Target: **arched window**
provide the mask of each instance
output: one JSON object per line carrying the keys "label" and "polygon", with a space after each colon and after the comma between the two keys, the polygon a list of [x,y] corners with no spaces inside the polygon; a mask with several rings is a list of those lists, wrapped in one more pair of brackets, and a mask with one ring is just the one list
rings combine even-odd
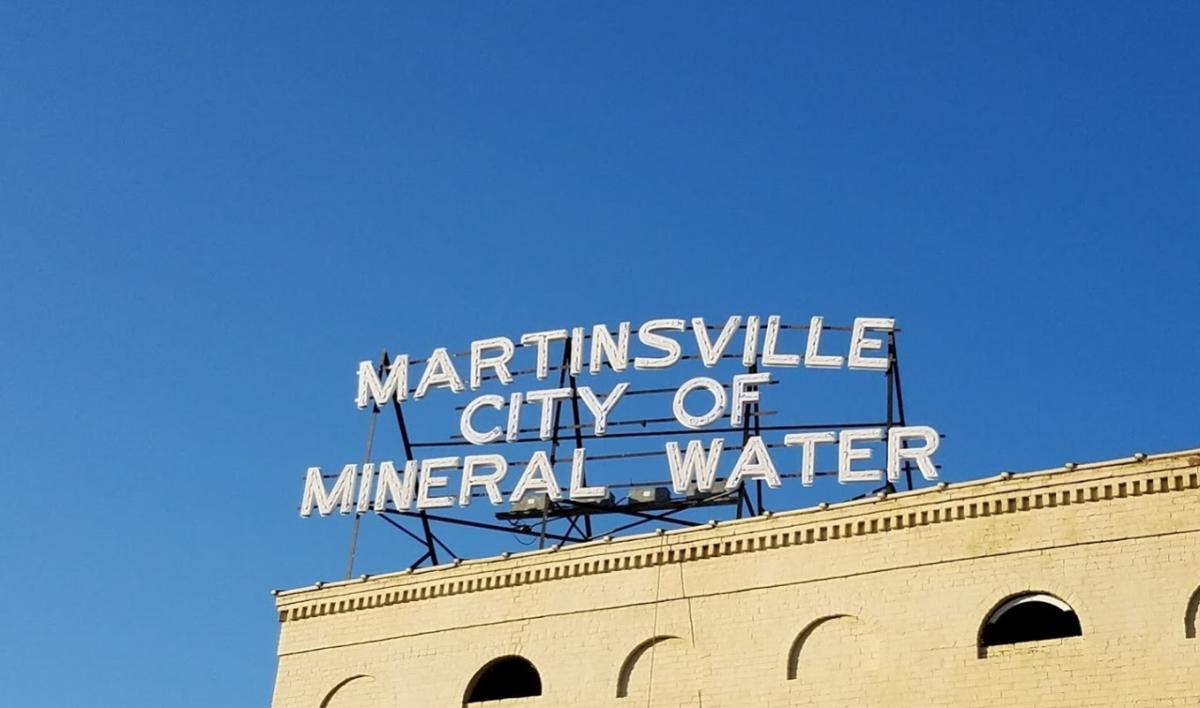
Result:
{"label": "arched window", "polygon": [[469,683],[463,704],[487,701],[542,695],[542,686],[540,676],[536,668],[527,660],[518,656],[506,656],[491,661],[478,671]]}
{"label": "arched window", "polygon": [[1061,599],[1045,593],[1026,593],[1008,599],[995,608],[987,618],[981,630],[979,642],[981,653],[986,647],[1077,636],[1082,636],[1080,621],[1074,610]]}
{"label": "arched window", "polygon": [[[820,628],[824,626],[835,626],[852,625],[858,622],[857,618],[849,615],[840,614],[820,618],[812,622],[803,629],[793,642],[787,657],[786,675],[788,680],[796,680],[799,674],[800,655],[810,637]],[[843,642],[849,646],[850,642]]]}
{"label": "arched window", "polygon": [[379,698],[374,677],[360,674],[348,677],[334,686],[320,703],[319,708],[339,708],[343,706],[362,705],[376,702]]}
{"label": "arched window", "polygon": [[787,689],[792,705],[809,704],[813,691],[819,691],[824,705],[854,706],[877,705],[880,700],[867,688],[876,684],[884,665],[881,661],[882,649],[877,624],[854,615],[838,614],[823,616],[811,621],[793,638],[786,655],[785,675],[789,683]]}
{"label": "arched window", "polygon": [[[654,652],[658,651],[662,648],[671,647],[676,648],[681,641],[678,636],[670,635],[659,635],[642,642],[634,648],[621,665],[618,676],[616,697],[621,698],[629,697],[633,686],[635,694],[638,688],[645,689],[649,695],[653,695],[652,689]],[[671,642],[663,647],[658,646],[667,642]]]}

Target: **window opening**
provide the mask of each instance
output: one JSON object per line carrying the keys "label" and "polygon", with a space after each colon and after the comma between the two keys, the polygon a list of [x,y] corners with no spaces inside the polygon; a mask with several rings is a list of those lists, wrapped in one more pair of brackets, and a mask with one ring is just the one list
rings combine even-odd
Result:
{"label": "window opening", "polygon": [[990,614],[983,627],[980,639],[981,647],[995,646],[1078,636],[1083,635],[1078,616],[1070,606],[1054,596],[1043,593],[1031,593],[1012,598],[1003,603]]}
{"label": "window opening", "polygon": [[529,661],[519,656],[508,656],[494,660],[482,668],[471,681],[466,694],[465,703],[469,703],[535,696],[542,695],[542,686],[539,673]]}

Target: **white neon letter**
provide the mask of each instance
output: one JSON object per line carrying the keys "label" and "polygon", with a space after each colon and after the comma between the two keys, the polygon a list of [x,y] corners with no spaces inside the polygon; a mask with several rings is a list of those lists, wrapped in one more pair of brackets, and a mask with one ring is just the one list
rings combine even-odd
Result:
{"label": "white neon letter", "polygon": [[[459,498],[459,505],[466,508],[470,503],[473,488],[479,486],[484,487],[492,505],[500,505],[503,500],[499,487],[499,483],[507,473],[507,461],[499,454],[483,454],[481,455],[469,455],[464,458],[463,469]],[[489,466],[493,468],[492,472],[485,474],[476,474],[475,469],[482,466]]]}
{"label": "white neon letter", "polygon": [[371,397],[379,407],[391,401],[404,401],[407,397],[408,370],[409,362],[408,355],[400,355],[388,367],[385,382],[381,382],[374,364],[370,361],[361,361],[358,370],[358,390],[356,402],[358,409],[367,409]]}
{"label": "white neon letter", "polygon": [[448,477],[431,474],[436,469],[453,469],[458,467],[458,457],[429,458],[422,462],[417,498],[417,508],[421,509],[445,507],[453,506],[454,496],[441,496],[431,497],[428,492],[432,489],[446,487],[448,483]]}
{"label": "white neon letter", "polygon": [[333,511],[334,505],[338,506],[341,514],[350,514],[353,500],[353,487],[357,474],[357,464],[348,464],[343,467],[332,488],[327,494],[319,466],[307,468],[306,480],[299,514],[306,518],[310,516],[312,508],[315,504],[321,516],[327,516]]}
{"label": "white neon letter", "polygon": [[542,440],[551,439],[553,426],[553,416],[554,402],[560,399],[568,398],[571,393],[570,388],[558,388],[527,392],[526,399],[530,402],[541,401],[541,410],[539,435]]}
{"label": "white neon letter", "polygon": [[606,431],[606,423],[608,415],[629,386],[629,382],[620,382],[613,388],[601,404],[596,395],[589,386],[583,386],[578,388],[579,397],[585,404],[595,418],[594,431],[595,435],[600,436],[604,435]]}
{"label": "white neon letter", "polygon": [[462,392],[465,388],[461,379],[456,371],[446,348],[440,347],[435,349],[426,363],[425,369],[414,394],[414,398],[419,399],[423,398],[431,386],[447,387],[456,393]]}
{"label": "white neon letter", "polygon": [[510,396],[509,403],[509,407],[506,431],[506,442],[515,442],[519,436],[519,427],[520,415],[523,403],[523,393],[519,392],[515,392]]}
{"label": "white neon letter", "polygon": [[710,368],[716,366],[741,323],[741,316],[735,315],[729,317],[715,343],[708,340],[707,325],[702,317],[692,318],[692,326],[697,342],[699,351],[703,365]]}
{"label": "white neon letter", "polygon": [[[902,460],[914,460],[926,480],[938,480],[938,472],[931,458],[940,445],[940,435],[930,426],[908,426],[906,427],[893,427],[888,432],[888,481],[898,481],[900,473]],[[922,447],[910,448],[904,447],[904,442],[910,438],[919,438],[925,443]]]}
{"label": "white neon letter", "polygon": [[746,325],[745,338],[743,352],[743,365],[748,367],[755,364],[757,357],[758,335],[760,324],[760,318],[756,315],[747,316]]}
{"label": "white neon letter", "polygon": [[758,386],[768,383],[771,377],[769,372],[750,374],[739,374],[734,376],[732,384],[731,426],[736,427],[742,425],[746,404],[760,401],[760,392]]}
{"label": "white neon letter", "polygon": [[681,457],[678,443],[674,441],[666,442],[666,452],[675,494],[686,494],[688,483],[695,477],[697,490],[707,492],[712,489],[720,456],[723,449],[724,438],[712,438],[707,456],[700,441],[692,440],[688,442],[686,453]]}
{"label": "white neon letter", "polygon": [[770,315],[767,322],[762,355],[762,362],[764,366],[788,367],[797,367],[800,362],[800,354],[780,354],[776,352],[781,326],[781,315]]}
{"label": "white neon letter", "polygon": [[374,464],[370,463],[364,463],[360,477],[358,497],[355,509],[356,513],[362,513],[369,510],[371,502],[371,488],[374,476],[375,468]]}
{"label": "white neon letter", "polygon": [[472,425],[471,419],[475,412],[483,406],[489,406],[497,410],[502,410],[504,403],[504,397],[494,394],[486,394],[476,398],[466,405],[460,417],[460,431],[463,437],[470,443],[476,445],[483,445],[495,441],[503,434],[500,427],[496,426],[486,432],[479,432]]}
{"label": "white neon letter", "polygon": [[583,486],[585,468],[586,453],[584,448],[576,448],[573,453],[569,497],[573,500],[583,500],[602,499],[607,496],[608,490],[606,486],[595,486],[587,487]]}
{"label": "white neon letter", "polygon": [[[676,419],[683,425],[691,429],[700,429],[709,425],[722,416],[726,402],[726,395],[722,384],[709,377],[694,377],[678,388],[674,395],[673,402],[673,412]],[[684,401],[689,392],[698,388],[703,388],[709,391],[713,397],[714,401],[710,410],[700,416],[695,416],[689,413],[684,406]]]}
{"label": "white neon letter", "polygon": [[416,461],[409,460],[405,463],[402,481],[393,462],[385,461],[380,464],[376,493],[373,510],[377,513],[383,513],[386,509],[389,495],[393,499],[394,509],[399,510],[407,510],[411,507],[418,474]]}
{"label": "white neon letter", "polygon": [[886,371],[889,365],[888,357],[868,357],[862,355],[864,350],[880,350],[883,344],[883,340],[865,337],[867,330],[890,332],[894,330],[895,320],[891,318],[859,318],[854,319],[848,361],[848,368],[860,370],[873,370]]}
{"label": "white neon letter", "polygon": [[734,466],[733,471],[725,483],[726,490],[737,489],[745,478],[765,480],[769,488],[778,488],[782,484],[769,452],[761,437],[752,435],[746,442]]}
{"label": "white neon letter", "polygon": [[569,366],[569,370],[572,375],[577,375],[581,373],[583,368],[583,352],[585,337],[585,331],[583,327],[573,327],[571,332]]}
{"label": "white neon letter", "polygon": [[617,340],[613,340],[606,325],[598,324],[593,327],[589,369],[592,374],[600,374],[602,358],[607,358],[611,369],[618,372],[622,372],[627,368],[631,327],[630,321],[619,322]]}
{"label": "white neon letter", "polygon": [[657,357],[636,357],[634,361],[634,369],[665,369],[677,363],[681,359],[682,351],[680,343],[675,339],[657,334],[654,330],[665,330],[683,332],[685,322],[681,319],[656,319],[647,321],[640,326],[638,332],[638,338],[645,345],[665,352],[665,356]]}
{"label": "white neon letter", "polygon": [[838,439],[833,432],[796,433],[787,434],[784,438],[785,446],[792,447],[801,446],[801,481],[803,486],[812,486],[815,478],[815,448],[817,443],[832,443]]}
{"label": "white neon letter", "polygon": [[845,430],[839,431],[838,448],[839,459],[838,476],[838,483],[880,481],[883,477],[883,470],[879,469],[851,470],[853,461],[869,459],[872,453],[871,449],[853,449],[855,441],[878,441],[883,439],[884,430],[876,427],[867,429]]}
{"label": "white neon letter", "polygon": [[[481,386],[483,369],[488,368],[492,369],[498,380],[505,385],[511,384],[513,377],[508,368],[508,362],[512,359],[515,350],[513,342],[507,337],[496,337],[487,339],[473,341],[471,345],[470,364],[470,383],[472,390],[476,390]],[[499,349],[500,353],[493,356],[483,356],[484,349]]]}
{"label": "white neon letter", "polygon": [[568,335],[565,329],[544,331],[523,334],[520,341],[523,346],[537,345],[536,379],[541,380],[548,378],[549,366],[549,345],[551,341],[567,340]]}
{"label": "white neon letter", "polygon": [[837,355],[819,355],[820,341],[824,327],[822,316],[813,316],[810,321],[804,364],[806,368],[840,369],[844,362],[844,357]]}
{"label": "white neon letter", "polygon": [[510,501],[514,503],[519,501],[526,493],[533,491],[542,491],[546,493],[551,501],[559,501],[561,497],[561,491],[546,453],[543,449],[534,452],[511,495]]}

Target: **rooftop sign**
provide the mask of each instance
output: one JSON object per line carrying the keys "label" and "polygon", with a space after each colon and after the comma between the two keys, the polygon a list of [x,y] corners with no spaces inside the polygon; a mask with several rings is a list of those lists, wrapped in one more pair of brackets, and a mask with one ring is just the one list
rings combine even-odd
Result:
{"label": "rooftop sign", "polygon": [[[492,505],[513,504],[536,494],[552,502],[599,503],[612,499],[608,486],[587,483],[588,446],[604,440],[629,399],[637,393],[664,393],[656,403],[642,403],[639,410],[659,413],[639,422],[671,425],[669,436],[658,455],[666,458],[661,477],[675,494],[733,492],[752,480],[776,489],[793,476],[805,487],[814,484],[817,449],[834,445],[837,453],[836,478],[840,484],[897,482],[903,469],[915,467],[926,480],[938,479],[933,457],[940,439],[933,427],[892,423],[881,426],[834,429],[782,426],[782,443],[767,444],[758,423],[759,406],[769,399],[777,370],[797,368],[891,373],[895,321],[889,318],[858,317],[849,328],[828,327],[821,316],[813,316],[807,324],[786,325],[780,316],[735,315],[712,325],[703,318],[647,320],[635,328],[629,323],[528,332],[516,339],[496,337],[472,341],[469,351],[456,354],[441,346],[421,360],[402,353],[383,367],[367,360],[358,364],[356,406],[363,409],[413,404],[442,389],[462,399],[454,444],[468,453],[415,459],[404,438],[410,459],[345,465],[335,477],[311,466],[307,471],[300,508],[300,516],[377,512],[466,507],[475,499],[487,499]],[[712,370],[722,363],[738,362],[744,371],[726,377],[696,375],[668,389],[632,390],[634,378],[676,368],[684,359]],[[573,442],[568,471],[554,468],[569,461],[555,459],[563,404],[574,406]],[[538,449],[519,463],[499,452],[509,444],[545,442],[551,450]],[[837,348],[824,335],[835,328],[849,332],[848,342]],[[782,330],[799,330],[793,352],[784,349]],[[728,445],[726,435],[740,430],[746,433],[740,445]],[[531,376],[542,385],[516,387],[517,376]],[[783,459],[798,474],[780,475]],[[520,370],[515,362],[523,359],[532,366]],[[885,444],[876,456],[870,444]]]}

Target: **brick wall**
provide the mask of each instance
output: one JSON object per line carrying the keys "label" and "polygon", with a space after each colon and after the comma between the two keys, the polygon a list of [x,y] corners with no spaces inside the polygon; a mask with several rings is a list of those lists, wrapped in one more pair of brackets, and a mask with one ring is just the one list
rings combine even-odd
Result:
{"label": "brick wall", "polygon": [[[1200,705],[1200,640],[1188,637],[1188,607],[1200,586],[1200,450],[984,480],[698,528],[581,545],[288,591],[277,598],[281,630],[274,708],[352,708],[360,706],[461,706],[467,686],[480,667],[499,656],[520,655],[540,671],[543,696],[477,704],[503,706],[731,706],[862,705],[914,706],[1015,705],[1062,706]],[[990,612],[1005,599],[1029,591],[1046,591],[1068,602],[1079,615],[1083,636],[979,649],[979,630]]]}

